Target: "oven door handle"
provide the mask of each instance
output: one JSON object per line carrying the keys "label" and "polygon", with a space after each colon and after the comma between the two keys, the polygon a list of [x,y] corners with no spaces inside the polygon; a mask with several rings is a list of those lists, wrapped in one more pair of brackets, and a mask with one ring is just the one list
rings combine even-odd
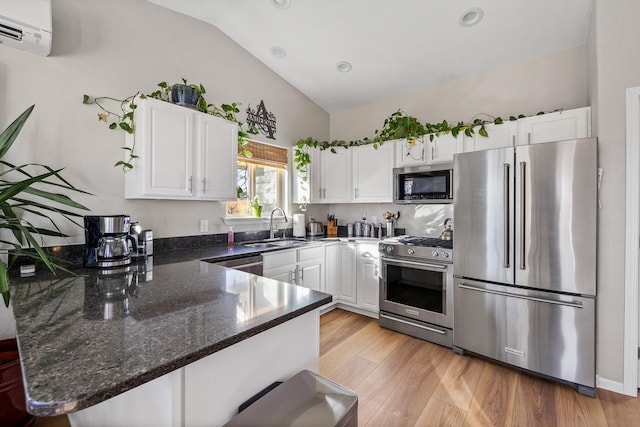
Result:
{"label": "oven door handle", "polygon": [[393,258],[381,257],[382,261],[389,263],[397,264],[402,265],[408,265],[425,268],[425,267],[437,269],[441,269],[445,270],[450,266],[447,264],[442,265],[438,264],[432,264],[420,262],[415,262],[411,261],[394,259]]}
{"label": "oven door handle", "polygon": [[390,320],[405,324],[422,329],[428,330],[428,331],[444,335],[446,334],[446,331],[441,330],[434,328],[429,327],[400,319],[393,317],[387,316],[383,314],[380,314],[380,317]]}

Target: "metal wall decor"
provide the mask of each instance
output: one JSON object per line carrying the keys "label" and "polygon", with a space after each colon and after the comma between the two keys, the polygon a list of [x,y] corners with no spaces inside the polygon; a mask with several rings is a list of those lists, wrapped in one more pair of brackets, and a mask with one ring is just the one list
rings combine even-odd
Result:
{"label": "metal wall decor", "polygon": [[276,118],[274,114],[267,111],[263,100],[261,100],[256,110],[252,110],[250,106],[246,109],[247,117],[247,122],[250,126],[254,126],[267,136],[267,138],[275,140],[274,134],[276,133]]}

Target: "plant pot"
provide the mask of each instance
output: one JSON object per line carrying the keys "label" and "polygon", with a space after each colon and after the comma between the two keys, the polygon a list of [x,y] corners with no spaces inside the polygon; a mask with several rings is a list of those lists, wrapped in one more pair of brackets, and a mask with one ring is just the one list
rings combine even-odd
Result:
{"label": "plant pot", "polygon": [[193,108],[196,106],[201,95],[198,91],[189,85],[178,84],[172,86],[171,93],[171,98],[172,102],[176,104]]}
{"label": "plant pot", "polygon": [[18,350],[17,344],[15,339],[0,340],[0,425],[8,427],[27,426],[32,426],[36,418],[26,411],[26,400],[25,396]]}
{"label": "plant pot", "polygon": [[257,207],[252,207],[253,215],[256,217],[261,217],[262,207],[263,206],[259,206]]}

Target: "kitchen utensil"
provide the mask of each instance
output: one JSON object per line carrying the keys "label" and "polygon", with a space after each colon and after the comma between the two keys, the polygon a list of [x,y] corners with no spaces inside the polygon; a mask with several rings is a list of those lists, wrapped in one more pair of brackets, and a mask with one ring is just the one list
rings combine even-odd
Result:
{"label": "kitchen utensil", "polygon": [[447,218],[444,223],[445,228],[440,235],[439,238],[443,240],[453,240],[453,231],[452,218]]}
{"label": "kitchen utensil", "polygon": [[310,217],[310,221],[308,225],[308,230],[307,234],[310,236],[317,236],[324,235],[324,229],[322,223],[315,221],[313,217]]}

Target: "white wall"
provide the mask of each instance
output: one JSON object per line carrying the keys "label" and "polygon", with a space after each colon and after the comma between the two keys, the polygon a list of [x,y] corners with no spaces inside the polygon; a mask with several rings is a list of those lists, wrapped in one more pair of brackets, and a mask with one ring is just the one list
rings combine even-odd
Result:
{"label": "white wall", "polygon": [[[640,15],[640,3],[636,0],[620,0],[615,7],[603,0],[596,0],[588,44],[589,60],[589,100],[593,106],[593,128],[599,138],[599,162],[604,171],[600,197],[604,207],[599,210],[598,256],[597,347],[597,372],[600,377],[611,381],[623,383],[624,289],[625,160],[625,125],[626,109],[625,88],[640,86],[640,54],[638,47],[640,32],[636,17]],[[615,229],[619,232],[611,233]]]}
{"label": "white wall", "polygon": [[[8,157],[13,162],[40,162],[55,167],[66,167],[64,174],[73,183],[95,195],[74,197],[90,208],[95,215],[125,213],[154,231],[154,237],[199,235],[199,219],[208,219],[210,233],[227,232],[220,219],[224,214],[224,204],[217,202],[145,201],[124,200],[124,173],[112,164],[123,158],[124,132],[108,130],[104,124],[97,121],[98,108],[81,104],[83,94],[122,98],[140,91],[147,93],[154,91],[159,81],[178,82],[182,76],[194,83],[202,83],[207,90],[206,98],[210,103],[242,102],[241,120],[246,117],[244,110],[250,105],[254,110],[261,99],[277,119],[276,142],[259,136],[263,141],[289,147],[299,139],[311,135],[328,139],[329,115],[260,62],[212,26],[141,0],[80,1],[56,0],[53,4],[53,48],[51,57],[42,57],[0,45],[0,127],[4,128],[31,104],[36,104],[36,109]],[[52,241],[48,243],[76,244],[85,242],[82,229],[66,225],[65,230],[72,235],[66,242]]]}
{"label": "white wall", "polygon": [[386,117],[400,109],[424,122],[441,122],[444,118],[450,123],[461,121],[467,122],[480,113],[506,118],[517,114],[532,115],[540,111],[548,111],[560,108],[568,109],[587,106],[586,81],[587,77],[586,56],[586,46],[576,48],[541,58],[497,68],[487,72],[451,81],[413,93],[337,113],[331,114],[331,139],[352,140],[374,135],[375,129],[380,129]]}

